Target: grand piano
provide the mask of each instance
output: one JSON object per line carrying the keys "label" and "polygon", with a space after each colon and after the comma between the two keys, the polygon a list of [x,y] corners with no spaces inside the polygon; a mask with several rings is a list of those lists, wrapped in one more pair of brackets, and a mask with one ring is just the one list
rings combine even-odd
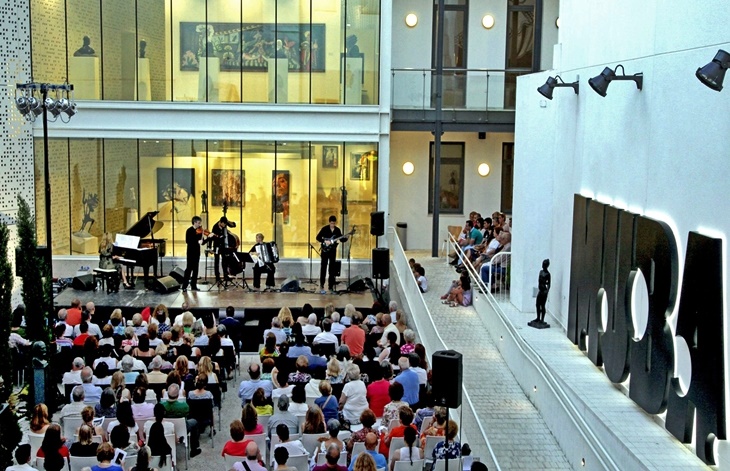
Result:
{"label": "grand piano", "polygon": [[[117,236],[117,241],[113,247],[112,254],[120,257],[117,261],[126,266],[130,276],[135,267],[143,268],[145,287],[149,282],[149,267],[153,268],[154,279],[157,279],[157,265],[160,258],[165,256],[166,250],[166,239],[157,239],[153,236],[163,227],[164,223],[154,220],[159,211],[152,211],[147,213],[128,230],[125,235],[133,238]],[[126,243],[120,243],[120,240],[126,240]]]}

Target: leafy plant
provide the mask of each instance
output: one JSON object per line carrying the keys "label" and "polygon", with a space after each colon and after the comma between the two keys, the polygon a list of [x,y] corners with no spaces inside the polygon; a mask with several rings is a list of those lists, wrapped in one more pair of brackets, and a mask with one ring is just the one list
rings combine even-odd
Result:
{"label": "leafy plant", "polygon": [[[3,222],[0,226],[0,338],[5,339],[9,338],[11,331],[12,308],[11,301],[14,278],[8,258],[9,232],[7,225]],[[0,377],[4,380],[0,388],[0,403],[6,403],[12,391],[13,362],[10,348],[8,342],[0,342]]]}

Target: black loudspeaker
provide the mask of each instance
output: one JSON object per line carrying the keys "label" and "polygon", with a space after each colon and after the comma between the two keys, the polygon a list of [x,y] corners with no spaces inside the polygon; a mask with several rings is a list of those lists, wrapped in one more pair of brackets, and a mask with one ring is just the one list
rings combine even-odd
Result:
{"label": "black loudspeaker", "polygon": [[478,132],[478,139],[483,140],[487,139],[486,138],[486,132]]}
{"label": "black loudspeaker", "polygon": [[376,248],[372,250],[372,278],[379,279],[389,279],[389,248]]}
{"label": "black loudspeaker", "polygon": [[366,291],[368,288],[364,278],[360,276],[355,276],[348,287],[349,291],[357,292]]}
{"label": "black loudspeaker", "polygon": [[282,283],[281,288],[281,292],[300,292],[300,283],[298,277],[289,277]]}
{"label": "black loudspeaker", "polygon": [[153,291],[163,294],[169,293],[178,290],[180,287],[180,283],[176,279],[171,276],[164,276],[166,277],[161,277],[155,280],[153,284]]}
{"label": "black loudspeaker", "polygon": [[383,236],[385,228],[384,227],[384,211],[379,211],[377,212],[371,212],[370,217],[371,215],[371,223],[370,234],[376,236]]}
{"label": "black loudspeaker", "polygon": [[334,263],[334,275],[335,277],[339,277],[341,274],[342,263],[339,259],[332,263]]}
{"label": "black loudspeaker", "polygon": [[462,381],[463,377],[462,354],[453,350],[442,350],[434,353],[432,357],[432,383],[433,387],[432,392],[436,405],[454,409],[459,407],[462,402]]}
{"label": "black loudspeaker", "polygon": [[73,278],[72,282],[72,286],[74,290],[90,291],[94,289],[93,278],[93,274],[89,274],[85,275],[78,276]]}
{"label": "black loudspeaker", "polygon": [[175,279],[178,283],[182,284],[184,281],[184,270],[176,265],[169,274],[169,276]]}

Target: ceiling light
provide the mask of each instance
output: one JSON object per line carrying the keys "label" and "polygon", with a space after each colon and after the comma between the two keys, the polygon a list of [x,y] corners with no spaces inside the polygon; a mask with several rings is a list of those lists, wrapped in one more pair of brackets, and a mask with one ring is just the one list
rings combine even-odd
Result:
{"label": "ceiling light", "polygon": [[488,14],[483,16],[482,21],[482,26],[486,29],[491,29],[495,24],[495,18],[490,14]]}
{"label": "ceiling light", "polygon": [[418,22],[418,18],[416,14],[412,13],[409,13],[405,18],[405,22],[407,26],[412,28],[416,26]]}
{"label": "ceiling light", "polygon": [[490,168],[488,164],[486,163],[481,163],[478,167],[478,172],[480,176],[485,177],[490,173]]}
{"label": "ceiling light", "polygon": [[541,86],[537,88],[537,91],[547,99],[552,100],[553,98],[553,92],[554,88],[561,87],[570,87],[574,89],[575,94],[579,94],[579,82],[577,81],[570,83],[565,83],[559,75],[555,77],[548,77],[546,83]]}
{"label": "ceiling light", "polygon": [[[593,90],[601,96],[605,97],[610,82],[617,80],[628,80],[633,81],[636,83],[638,90],[642,90],[643,84],[643,73],[638,73],[633,75],[627,76],[622,65],[620,64],[613,70],[608,67],[604,68],[600,75],[599,75],[588,80],[589,84]],[[616,75],[616,72],[620,66],[623,75]]]}
{"label": "ceiling light", "polygon": [[730,65],[730,54],[720,48],[716,54],[713,60],[703,67],[698,68],[695,75],[701,82],[709,88],[718,92],[722,90],[725,73]]}
{"label": "ceiling light", "polygon": [[408,161],[403,164],[402,169],[402,170],[405,175],[412,175],[414,172],[415,168],[413,163],[409,161]]}

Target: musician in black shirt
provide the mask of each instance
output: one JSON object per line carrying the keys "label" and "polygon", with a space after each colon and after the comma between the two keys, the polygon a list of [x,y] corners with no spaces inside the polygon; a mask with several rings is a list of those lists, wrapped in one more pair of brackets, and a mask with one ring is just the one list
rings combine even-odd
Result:
{"label": "musician in black shirt", "polygon": [[[267,253],[267,247],[264,243],[264,236],[262,233],[256,234],[256,244],[250,249],[249,253],[259,253],[256,247],[260,247],[259,261],[253,265],[253,286],[255,290],[259,290],[260,286],[261,274],[265,272],[266,274],[266,285],[267,289],[272,288],[275,284],[274,276],[276,269],[273,261],[265,262],[262,258],[261,254]],[[264,256],[272,256],[270,254]]]}
{"label": "musician in black shirt", "polygon": [[[330,291],[334,290],[336,281],[335,266],[337,255],[337,249],[338,243],[332,240],[343,236],[340,228],[336,226],[337,218],[333,215],[329,217],[329,224],[321,228],[315,239],[322,244],[321,253],[320,286],[320,290],[324,291],[325,276],[329,265],[329,272],[328,287]],[[348,238],[343,238],[342,241],[346,242]]]}
{"label": "musician in black shirt", "polygon": [[187,246],[187,263],[184,275],[184,279],[181,291],[186,292],[189,283],[192,291],[198,291],[197,283],[201,249],[201,245],[205,240],[205,236],[201,228],[202,222],[201,217],[195,216],[192,219],[192,226],[187,229],[185,238]]}
{"label": "musician in black shirt", "polygon": [[229,222],[224,215],[212,228],[212,233],[216,236],[213,242],[214,252],[214,270],[216,282],[221,282],[219,267],[222,265],[225,280],[230,281],[228,269],[228,257],[224,256],[235,251],[235,236],[228,231],[228,227],[235,227],[235,224]]}

